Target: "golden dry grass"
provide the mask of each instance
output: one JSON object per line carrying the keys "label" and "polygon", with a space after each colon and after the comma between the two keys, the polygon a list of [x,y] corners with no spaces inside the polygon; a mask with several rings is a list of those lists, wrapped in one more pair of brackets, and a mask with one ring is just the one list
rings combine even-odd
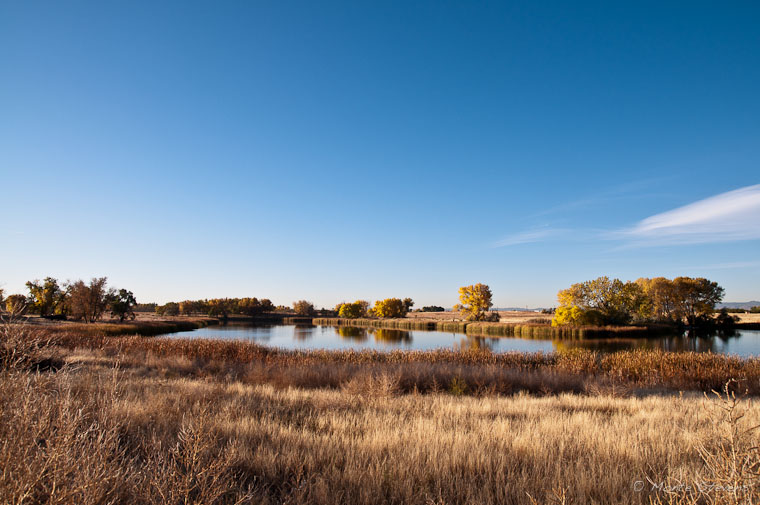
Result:
{"label": "golden dry grass", "polygon": [[[594,381],[579,394],[498,395],[493,391],[473,396],[471,384],[460,375],[445,388],[407,394],[398,366],[411,366],[421,378],[436,365],[462,367],[468,358],[473,368],[489,366],[484,356],[463,354],[465,361],[452,364],[445,355],[399,354],[373,361],[370,356],[341,354],[262,354],[254,347],[119,337],[104,337],[105,346],[50,349],[43,344],[22,348],[0,371],[0,503],[116,503],[159,504],[296,503],[300,504],[365,503],[485,504],[496,503],[756,503],[760,497],[758,435],[751,427],[760,424],[760,405],[751,397],[732,407],[730,399],[715,403],[698,394],[630,396],[626,382]],[[563,364],[581,374],[588,365],[642,371],[653,364],[642,353],[641,364],[621,356],[599,364],[573,358]],[[58,372],[30,373],[29,365],[47,354],[53,353],[67,364]],[[250,374],[268,365],[286,368],[284,383]],[[264,358],[253,368],[234,373],[241,357]],[[514,354],[503,359],[542,366],[538,355],[526,360]],[[343,364],[358,372],[351,375],[330,375]],[[708,490],[695,494],[676,487],[683,483]],[[659,370],[675,370],[687,362],[676,359]],[[20,341],[2,334],[4,347]],[[293,387],[298,376],[306,387]],[[13,334],[26,328],[6,327]],[[93,337],[83,335],[80,345]]]}
{"label": "golden dry grass", "polygon": [[[699,451],[705,446],[715,454],[716,426],[708,414],[716,409],[702,397],[615,398],[608,396],[561,395],[538,398],[525,395],[477,398],[446,394],[398,395],[391,384],[366,388],[335,390],[276,389],[271,386],[143,376],[131,371],[114,371],[110,364],[80,361],[79,369],[51,374],[7,373],[0,375],[0,495],[4,503],[275,503],[322,504],[345,503],[532,503],[549,503],[562,494],[566,503],[646,503],[662,494],[648,484],[700,478],[709,483],[712,475]],[[760,424],[760,407],[748,399],[743,424]],[[646,482],[645,490],[636,491],[637,481]]]}
{"label": "golden dry grass", "polygon": [[731,314],[734,316],[739,316],[739,323],[751,323],[760,324],[760,313],[741,313],[737,314]]}

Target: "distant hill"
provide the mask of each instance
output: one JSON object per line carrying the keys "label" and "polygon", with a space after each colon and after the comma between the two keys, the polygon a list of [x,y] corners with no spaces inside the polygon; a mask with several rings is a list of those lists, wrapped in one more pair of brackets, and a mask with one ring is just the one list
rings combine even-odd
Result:
{"label": "distant hill", "polygon": [[746,309],[750,309],[753,307],[760,306],[760,301],[749,301],[747,302],[729,302],[721,303],[716,306],[719,308],[727,308]]}

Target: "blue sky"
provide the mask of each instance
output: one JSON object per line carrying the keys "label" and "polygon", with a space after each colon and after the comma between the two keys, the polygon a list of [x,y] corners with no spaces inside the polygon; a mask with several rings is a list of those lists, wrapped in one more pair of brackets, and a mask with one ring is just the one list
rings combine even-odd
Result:
{"label": "blue sky", "polygon": [[7,292],[21,292],[25,281],[50,275],[63,279],[108,276],[113,286],[130,288],[141,302],[227,296],[263,296],[285,304],[304,297],[324,306],[357,298],[413,297],[418,304],[454,305],[458,286],[479,282],[491,284],[497,306],[553,306],[558,289],[602,274],[631,280],[643,276],[705,276],[725,286],[728,301],[760,299],[760,6],[755,2],[595,2],[120,2],[4,2],[0,3],[0,192],[4,210],[0,225],[0,281]]}

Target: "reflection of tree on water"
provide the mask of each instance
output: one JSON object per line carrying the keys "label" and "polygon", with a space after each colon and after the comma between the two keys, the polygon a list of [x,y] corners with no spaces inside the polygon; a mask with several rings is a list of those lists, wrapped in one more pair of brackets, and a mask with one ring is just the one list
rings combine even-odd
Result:
{"label": "reflection of tree on water", "polygon": [[727,344],[732,338],[737,338],[741,335],[733,331],[718,331],[706,332],[702,331],[698,333],[688,332],[681,335],[660,336],[653,338],[605,339],[557,340],[552,341],[555,350],[584,349],[605,352],[610,352],[641,349],[646,350],[660,350],[670,352],[681,352],[685,351],[700,352],[722,352],[718,343]]}
{"label": "reflection of tree on water", "polygon": [[489,338],[470,336],[461,338],[459,342],[453,344],[454,348],[460,350],[485,350],[492,351],[498,339],[494,338]]}
{"label": "reflection of tree on water", "polygon": [[336,329],[339,336],[344,339],[352,340],[362,342],[366,340],[368,333],[366,329],[364,328],[345,326],[338,326]]}
{"label": "reflection of tree on water", "polygon": [[403,330],[391,329],[370,328],[369,332],[374,334],[375,342],[396,343],[403,343],[407,344],[412,342],[411,332]]}
{"label": "reflection of tree on water", "polygon": [[300,341],[304,341],[308,340],[312,338],[314,334],[314,329],[316,326],[308,324],[296,324],[294,328],[294,334],[293,332],[294,339]]}

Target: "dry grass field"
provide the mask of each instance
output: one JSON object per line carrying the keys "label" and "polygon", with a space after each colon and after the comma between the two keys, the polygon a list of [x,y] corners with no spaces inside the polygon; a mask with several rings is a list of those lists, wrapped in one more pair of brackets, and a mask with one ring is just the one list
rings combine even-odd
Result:
{"label": "dry grass field", "polygon": [[739,314],[731,314],[739,317],[739,323],[760,323],[760,313],[741,313]]}
{"label": "dry grass field", "polygon": [[[456,503],[486,504],[495,503],[648,503],[650,499],[689,498],[669,495],[655,486],[702,485],[705,503],[745,503],[750,492],[756,499],[756,455],[750,448],[757,440],[753,435],[736,441],[734,448],[749,468],[738,471],[725,461],[709,459],[722,453],[732,427],[721,407],[698,396],[629,398],[569,395],[550,396],[460,397],[448,394],[399,395],[389,386],[371,390],[307,390],[211,380],[192,380],[114,369],[112,363],[84,355],[70,357],[70,369],[53,374],[0,374],[0,462],[0,495],[5,503],[291,503],[295,504]],[[760,409],[751,399],[739,407],[745,414],[739,427],[760,424]],[[726,480],[741,486],[739,495],[708,487]]]}
{"label": "dry grass field", "polygon": [[[402,353],[380,355],[342,353],[280,354],[249,345],[136,337],[99,337],[69,332],[67,346],[49,347],[51,335],[20,325],[2,327],[0,391],[0,503],[234,504],[238,503],[357,504],[624,503],[754,503],[758,501],[758,435],[751,427],[760,424],[760,406],[754,398],[707,398],[697,391],[667,394],[635,390],[605,378],[580,384],[574,393],[553,393],[549,377],[561,384],[570,379],[557,368],[533,376],[535,388],[507,394],[472,387],[479,366],[516,384],[542,367],[564,367],[581,378],[598,359],[569,355],[566,361],[532,355],[505,355],[501,362],[477,353]],[[609,370],[647,370],[651,356],[621,354],[604,363]],[[755,364],[717,358],[696,363],[694,368],[738,374]],[[447,372],[455,379],[433,389],[408,388],[403,381]],[[51,356],[60,366],[46,372],[33,372],[34,365]],[[688,368],[688,355],[661,367],[660,371]],[[634,356],[646,361],[632,365]]]}

